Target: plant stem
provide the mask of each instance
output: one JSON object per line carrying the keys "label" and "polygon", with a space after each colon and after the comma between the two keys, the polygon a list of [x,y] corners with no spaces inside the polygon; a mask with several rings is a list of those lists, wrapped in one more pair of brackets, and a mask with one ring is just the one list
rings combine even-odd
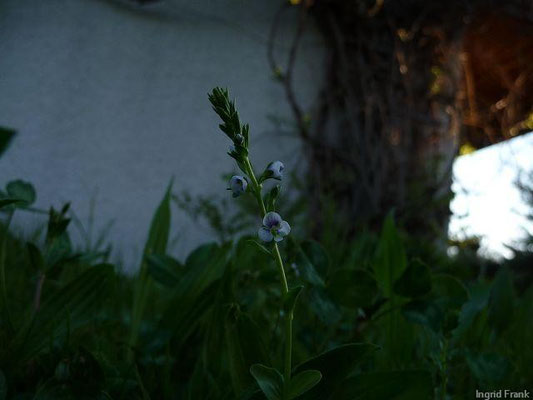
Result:
{"label": "plant stem", "polygon": [[[285,315],[285,345],[284,368],[284,374],[285,390],[288,390],[289,385],[291,376],[292,362],[292,325],[293,315],[292,311]],[[277,242],[274,245],[274,253],[276,261],[278,265],[282,282],[282,291],[284,297],[288,294],[288,286],[285,272],[283,263]]]}
{"label": "plant stem", "polygon": [[7,292],[5,270],[6,249],[6,245],[9,227],[13,216],[13,212],[10,212],[7,219],[4,230],[3,235],[1,239],[0,252],[0,274],[1,284],[0,286],[3,306],[2,308],[5,313],[5,316],[7,323],[8,328],[13,332],[13,326],[11,317],[8,305]]}
{"label": "plant stem", "polygon": [[[291,311],[285,315],[285,337],[284,360],[284,399],[287,395],[287,392],[290,384],[292,365],[292,327],[293,313]],[[247,156],[245,159],[245,164],[248,175],[252,183],[254,193],[261,209],[262,217],[266,214],[266,209],[261,194],[261,187],[256,178],[250,161]],[[279,270],[282,286],[282,294],[284,298],[289,290],[283,262],[278,245],[275,241],[273,248],[273,255]]]}
{"label": "plant stem", "polygon": [[244,162],[247,170],[248,175],[251,181],[252,181],[253,191],[256,197],[258,203],[261,209],[262,216],[263,218],[266,213],[266,208],[263,201],[261,194],[261,186],[258,182],[254,172],[250,161],[248,157],[246,157]]}

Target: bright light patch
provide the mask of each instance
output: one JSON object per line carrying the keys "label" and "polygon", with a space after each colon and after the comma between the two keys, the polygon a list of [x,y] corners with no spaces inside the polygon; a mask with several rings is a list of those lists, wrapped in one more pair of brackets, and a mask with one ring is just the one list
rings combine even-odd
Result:
{"label": "bright light patch", "polygon": [[527,173],[533,169],[533,132],[484,149],[457,158],[454,165],[454,181],[452,187],[455,197],[450,206],[452,213],[449,229],[450,238],[459,239],[475,236],[481,237],[481,252],[485,255],[497,257],[510,257],[513,253],[504,245],[514,245],[521,239],[525,237],[527,231],[533,232],[533,224],[524,217],[530,209],[523,200],[515,182],[519,176],[525,177]]}

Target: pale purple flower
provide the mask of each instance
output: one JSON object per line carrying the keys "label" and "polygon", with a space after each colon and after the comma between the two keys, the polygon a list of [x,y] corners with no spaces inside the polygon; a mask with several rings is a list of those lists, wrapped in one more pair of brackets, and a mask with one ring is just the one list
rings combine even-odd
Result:
{"label": "pale purple flower", "polygon": [[246,190],[248,183],[246,179],[242,176],[232,176],[229,182],[229,185],[228,190],[231,190],[233,194],[233,197],[237,197],[244,193]]}
{"label": "pale purple flower", "polygon": [[283,241],[281,240],[290,233],[291,229],[290,225],[285,221],[281,217],[278,213],[274,212],[268,212],[263,219],[263,226],[258,230],[258,235],[261,240],[265,242],[270,242],[273,240],[277,242]]}
{"label": "pale purple flower", "polygon": [[284,164],[280,161],[274,161],[269,164],[266,169],[269,173],[269,178],[278,179],[276,180],[281,180],[283,176]]}

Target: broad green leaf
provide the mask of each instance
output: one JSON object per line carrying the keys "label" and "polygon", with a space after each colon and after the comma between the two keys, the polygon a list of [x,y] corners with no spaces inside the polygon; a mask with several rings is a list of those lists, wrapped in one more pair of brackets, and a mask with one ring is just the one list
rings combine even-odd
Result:
{"label": "broad green leaf", "polygon": [[413,371],[376,372],[357,375],[344,381],[336,391],[328,397],[323,399],[340,400],[430,400],[434,398],[431,374],[427,371],[421,370]]}
{"label": "broad green leaf", "polygon": [[308,300],[308,305],[313,312],[324,324],[329,325],[339,322],[342,317],[342,313],[339,306],[331,298],[324,288],[320,287],[313,287],[307,292],[309,293]]}
{"label": "broad green leaf", "polygon": [[178,282],[183,271],[183,266],[175,259],[169,256],[161,254],[149,254],[146,258],[148,274],[157,282],[168,287],[174,287]]}
{"label": "broad green leaf", "polygon": [[497,353],[475,353],[467,350],[466,355],[466,361],[472,373],[480,384],[485,387],[488,385],[495,387],[497,383],[503,381],[507,375],[512,369],[512,364],[503,356]]}
{"label": "broad green leaf", "polygon": [[398,280],[394,284],[394,292],[402,296],[414,298],[423,296],[424,295],[431,291],[431,273],[429,267],[416,258],[415,260],[411,261],[408,266]]}
{"label": "broad green leaf", "polygon": [[276,369],[267,367],[261,364],[255,364],[250,367],[250,372],[265,395],[268,400],[282,400],[283,386],[283,377]]}
{"label": "broad green leaf", "polygon": [[511,272],[506,268],[500,268],[493,283],[489,300],[489,319],[492,325],[500,332],[502,332],[509,327],[514,319],[515,303],[515,295]]}
{"label": "broad green leaf", "polygon": [[332,298],[340,304],[347,307],[355,309],[372,305],[378,293],[378,290],[376,282],[370,273],[362,269],[351,269],[343,268],[335,271],[332,275],[327,287],[327,291]]}
{"label": "broad green leaf", "polygon": [[201,245],[192,251],[188,256],[185,262],[185,266],[187,270],[191,269],[200,268],[204,265],[212,262],[214,257],[216,259],[216,254],[220,249],[219,245],[213,242]]}
{"label": "broad green leaf", "polygon": [[431,301],[414,300],[402,307],[403,314],[407,321],[423,325],[428,327],[436,332],[440,331],[443,323],[444,315],[441,309],[436,304]]}
{"label": "broad green leaf", "polygon": [[[374,326],[376,335],[373,339],[383,346],[382,350],[377,353],[375,358],[377,367],[384,370],[405,368],[410,365],[413,359],[417,341],[415,334],[416,326],[406,320],[402,314],[401,305],[402,304],[394,297],[383,304],[375,315]],[[394,300],[398,301],[396,304]]]}
{"label": "broad green leaf", "polygon": [[329,257],[326,251],[323,246],[319,243],[315,241],[311,240],[306,240],[300,244],[300,247],[316,270],[321,276],[326,276],[328,271],[329,265]]}
{"label": "broad green leaf", "polygon": [[[298,271],[301,275],[302,279],[314,286],[325,287],[324,279],[318,271],[318,268],[323,269],[327,269],[327,265],[323,265],[324,258],[319,256],[319,252],[316,246],[306,245],[305,248],[298,244],[295,240],[290,240],[295,249],[294,262]],[[314,248],[314,252],[310,251]],[[313,264],[317,262],[317,265]]]}
{"label": "broad green leaf", "polygon": [[481,282],[472,288],[470,293],[471,295],[470,299],[462,306],[457,327],[453,333],[454,339],[458,339],[468,332],[474,321],[479,314],[486,309],[490,294],[490,285]]}
{"label": "broad green leaf", "polygon": [[385,297],[391,297],[393,294],[393,287],[394,283],[403,273],[407,265],[406,256],[403,244],[399,234],[396,228],[392,214],[389,214],[384,223],[374,263],[373,264],[375,278],[382,290]]}
{"label": "broad green leaf", "polygon": [[331,394],[341,385],[343,380],[347,377],[362,363],[366,362],[371,355],[379,348],[375,345],[362,343],[353,343],[340,346],[325,352],[295,367],[293,371],[294,375],[306,370],[316,370],[321,371],[322,377],[321,381],[313,388],[301,396],[301,400],[322,400],[329,399]]}
{"label": "broad green leaf", "polygon": [[26,207],[34,203],[36,199],[36,193],[33,185],[27,182],[20,180],[9,181],[6,187],[7,195],[11,198],[21,200],[15,205]]}
{"label": "broad green leaf", "polygon": [[11,141],[15,135],[17,131],[8,128],[2,127],[0,127],[0,156],[6,151]]}
{"label": "broad green leaf", "polygon": [[321,381],[322,375],[320,371],[314,370],[305,370],[292,377],[290,381],[289,400],[297,397],[303,394],[311,389]]}
{"label": "broad green leaf", "polygon": [[468,300],[469,295],[467,290],[463,284],[456,278],[450,275],[444,274],[434,274],[432,277],[432,294],[436,297],[438,304],[445,309],[447,308],[460,309],[463,304]]}
{"label": "broad green leaf", "polygon": [[292,288],[291,288],[285,296],[284,300],[283,301],[283,306],[284,312],[288,314],[293,313],[295,306],[301,291],[303,288],[303,286],[297,286]]}

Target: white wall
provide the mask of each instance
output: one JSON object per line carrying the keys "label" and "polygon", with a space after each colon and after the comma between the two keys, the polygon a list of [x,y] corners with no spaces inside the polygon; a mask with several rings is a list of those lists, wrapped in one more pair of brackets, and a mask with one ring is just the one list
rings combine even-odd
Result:
{"label": "white wall", "polygon": [[[229,143],[217,128],[218,122],[208,103],[206,93],[216,85],[227,86],[236,97],[242,120],[251,123],[254,140],[252,150],[258,167],[274,158],[294,162],[298,141],[286,137],[280,141],[266,115],[290,117],[290,112],[281,87],[272,80],[266,57],[266,42],[273,15],[279,5],[279,1],[261,0],[169,0],[146,8],[126,7],[119,2],[100,0],[1,0],[0,5],[0,124],[20,131],[8,152],[0,160],[0,185],[15,177],[30,180],[37,188],[39,207],[43,208],[69,201],[81,219],[87,218],[91,197],[96,199],[96,224],[102,226],[111,219],[116,220],[109,238],[116,245],[115,255],[122,254],[129,268],[134,268],[141,251],[153,211],[160,200],[170,177],[174,174],[176,191],[188,190],[192,193],[214,193],[226,189],[219,175],[232,169],[232,162],[225,154]],[[303,104],[309,105],[315,98],[321,74],[321,45],[317,34],[309,31],[299,57],[297,92]],[[182,255],[195,244],[213,238],[205,231],[191,225],[190,221],[174,207],[173,235],[182,237],[172,252]],[[288,45],[297,17],[295,9],[284,20],[280,48]],[[45,219],[38,217],[24,218],[19,216],[16,222],[20,230],[29,232]]]}

